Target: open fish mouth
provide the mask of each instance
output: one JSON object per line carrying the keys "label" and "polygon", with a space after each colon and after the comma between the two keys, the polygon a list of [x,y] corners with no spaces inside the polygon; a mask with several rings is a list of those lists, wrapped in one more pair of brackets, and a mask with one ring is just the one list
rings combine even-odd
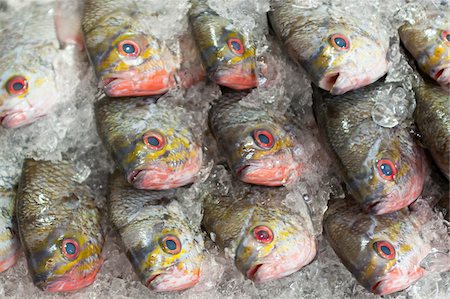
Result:
{"label": "open fish mouth", "polygon": [[438,83],[442,84],[446,84],[450,83],[450,66],[445,66],[437,71],[434,76],[434,78]]}
{"label": "open fish mouth", "polygon": [[155,274],[150,276],[147,280],[145,285],[150,289],[157,292],[178,291],[184,290],[192,287],[197,284],[200,278],[200,270],[198,269],[190,273],[186,273],[186,271],[173,269],[169,272]]}

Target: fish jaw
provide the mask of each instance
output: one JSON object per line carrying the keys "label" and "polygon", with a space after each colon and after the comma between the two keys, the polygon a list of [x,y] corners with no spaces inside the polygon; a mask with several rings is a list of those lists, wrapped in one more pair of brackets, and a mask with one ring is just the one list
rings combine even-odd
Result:
{"label": "fish jaw", "polygon": [[43,115],[36,115],[26,114],[25,112],[19,111],[17,112],[11,112],[1,117],[0,116],[0,121],[2,125],[2,126],[8,129],[17,128],[24,126],[33,122],[37,119],[41,117]]}
{"label": "fish jaw", "polygon": [[146,286],[150,289],[157,292],[178,291],[184,290],[192,287],[197,284],[200,278],[200,268],[197,268],[187,273],[184,269],[173,268],[170,272],[166,273],[162,273],[149,276],[146,282]]}
{"label": "fish jaw", "polygon": [[0,273],[5,271],[12,267],[16,264],[20,254],[21,253],[16,250],[17,251],[5,258],[0,260]]}
{"label": "fish jaw", "polygon": [[423,268],[415,266],[412,270],[405,273],[397,268],[392,271],[388,273],[381,279],[374,283],[370,289],[371,292],[377,295],[385,295],[400,291],[408,287],[413,283],[420,279],[424,275],[425,271]]}
{"label": "fish jaw", "polygon": [[431,77],[435,79],[440,85],[444,85],[444,86],[450,83],[450,65],[445,65],[447,66],[441,66],[437,68],[433,68],[431,72]]}
{"label": "fish jaw", "polygon": [[220,68],[211,75],[212,79],[216,84],[237,90],[243,90],[252,88],[256,87],[258,82],[253,67],[249,71],[242,65],[236,65],[232,67]]}
{"label": "fish jaw", "polygon": [[146,96],[163,94],[175,85],[175,78],[173,73],[164,69],[146,73],[126,72],[106,76],[102,76],[101,80],[106,94],[110,97],[137,96]]}

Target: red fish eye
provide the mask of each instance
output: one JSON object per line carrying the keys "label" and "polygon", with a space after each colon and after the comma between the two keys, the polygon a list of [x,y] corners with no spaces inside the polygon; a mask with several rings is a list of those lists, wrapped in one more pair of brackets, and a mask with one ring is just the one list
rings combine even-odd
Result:
{"label": "red fish eye", "polygon": [[65,257],[71,260],[75,259],[78,257],[79,251],[79,245],[77,241],[73,239],[64,239],[61,246],[62,253],[63,253]]}
{"label": "red fish eye", "polygon": [[244,53],[245,49],[245,48],[242,41],[240,39],[236,38],[230,38],[227,42],[229,49],[234,53],[240,56]]}
{"label": "red fish eye", "polygon": [[253,138],[258,145],[264,149],[269,149],[273,147],[274,143],[274,139],[272,134],[267,130],[255,130],[253,134]]}
{"label": "red fish eye", "polygon": [[350,44],[348,38],[343,35],[339,34],[333,34],[330,38],[330,42],[332,46],[338,50],[348,50],[350,46]]}
{"label": "red fish eye", "polygon": [[273,240],[273,234],[271,230],[266,226],[260,225],[262,226],[258,226],[253,229],[253,234],[256,240],[259,242],[267,244],[272,242]]}
{"label": "red fish eye", "polygon": [[445,30],[447,31],[442,31],[441,36],[441,37],[444,41],[446,44],[450,46],[450,31]]}
{"label": "red fish eye", "polygon": [[6,88],[9,94],[12,95],[20,95],[25,93],[28,88],[28,83],[25,77],[21,76],[14,76],[8,80],[6,84]]}
{"label": "red fish eye", "polygon": [[121,55],[134,58],[134,57],[138,57],[140,53],[140,49],[139,45],[135,42],[131,40],[122,40],[118,45],[118,50]]}
{"label": "red fish eye", "polygon": [[393,181],[397,172],[396,168],[394,164],[391,160],[387,159],[377,160],[377,168],[379,173],[382,178],[386,180]]}
{"label": "red fish eye", "polygon": [[395,258],[395,254],[396,254],[395,250],[391,243],[390,243],[386,241],[378,241],[373,244],[373,247],[376,253],[382,257],[382,258],[391,260]]}
{"label": "red fish eye", "polygon": [[179,253],[181,250],[181,243],[177,237],[173,235],[167,235],[162,238],[161,237],[160,244],[161,248],[167,253],[172,254],[174,255]]}
{"label": "red fish eye", "polygon": [[164,138],[161,134],[154,132],[146,132],[143,137],[143,141],[146,145],[149,148],[155,150],[159,150],[163,148],[165,144],[165,142]]}

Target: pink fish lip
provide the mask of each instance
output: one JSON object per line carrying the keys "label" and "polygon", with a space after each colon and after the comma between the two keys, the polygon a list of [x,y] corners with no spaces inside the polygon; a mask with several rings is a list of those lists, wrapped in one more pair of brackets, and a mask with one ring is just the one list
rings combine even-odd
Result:
{"label": "pink fish lip", "polygon": [[384,295],[382,290],[380,290],[380,287],[382,287],[382,282],[383,284],[384,280],[380,280],[378,281],[371,287],[370,291],[375,294],[378,295]]}
{"label": "pink fish lip", "polygon": [[263,264],[258,264],[254,266],[249,269],[246,274],[248,279],[254,280],[255,278],[255,276],[258,270]]}
{"label": "pink fish lip", "polygon": [[146,282],[146,286],[149,288],[151,288],[151,284],[155,279],[161,275],[162,274],[155,274],[157,275],[153,275],[148,278]]}
{"label": "pink fish lip", "polygon": [[434,78],[438,83],[442,84],[446,84],[450,83],[450,66],[444,66],[444,67],[440,69],[435,73]]}
{"label": "pink fish lip", "polygon": [[244,172],[245,170],[246,169],[250,167],[250,165],[248,164],[241,166],[237,169],[236,174],[237,177],[240,178]]}

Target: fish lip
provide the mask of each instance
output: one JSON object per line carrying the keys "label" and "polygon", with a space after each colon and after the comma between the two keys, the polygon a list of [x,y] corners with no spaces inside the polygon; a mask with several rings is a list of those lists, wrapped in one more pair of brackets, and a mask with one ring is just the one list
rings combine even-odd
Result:
{"label": "fish lip", "polygon": [[246,275],[248,279],[254,280],[257,272],[262,265],[263,267],[263,264],[257,264],[253,266],[247,271]]}
{"label": "fish lip", "polygon": [[376,282],[370,289],[371,292],[377,295],[383,295],[381,291],[380,292],[379,288],[385,280],[380,280]]}
{"label": "fish lip", "polygon": [[249,164],[245,164],[237,168],[236,175],[239,178],[241,178],[243,174],[243,172],[248,168],[252,166]]}
{"label": "fish lip", "polygon": [[127,179],[130,184],[133,184],[135,180],[136,180],[138,175],[143,171],[145,170],[143,169],[136,169],[138,170],[133,170],[133,171],[129,173]]}
{"label": "fish lip", "polygon": [[151,284],[156,278],[162,275],[162,273],[158,273],[158,274],[153,275],[148,278],[146,282],[146,287],[150,288],[152,287]]}
{"label": "fish lip", "polygon": [[320,87],[325,90],[330,91],[331,91],[336,83],[337,80],[340,75],[340,72],[338,71],[333,71],[335,72],[330,72],[324,75],[324,76],[319,82],[319,87]]}
{"label": "fish lip", "polygon": [[[230,69],[220,69],[220,68],[211,72],[210,76],[215,83],[219,85],[227,87],[238,90],[243,90],[252,88],[257,87],[258,83],[255,72],[250,71],[245,71],[241,74],[235,75],[233,73],[233,68]],[[238,68],[237,72],[240,73],[239,66],[235,66],[234,68]]]}
{"label": "fish lip", "polygon": [[441,84],[446,84],[450,82],[450,65],[444,65],[436,72],[434,76],[434,80]]}

